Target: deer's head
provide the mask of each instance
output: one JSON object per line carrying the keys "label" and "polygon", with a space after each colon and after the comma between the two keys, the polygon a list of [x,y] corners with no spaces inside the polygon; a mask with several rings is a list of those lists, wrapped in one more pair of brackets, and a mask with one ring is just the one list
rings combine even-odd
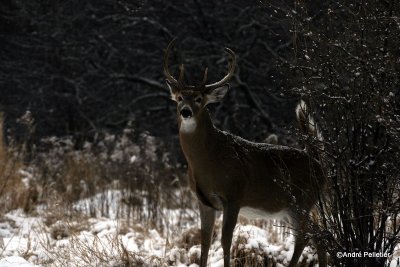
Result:
{"label": "deer's head", "polygon": [[234,52],[228,48],[225,48],[226,52],[230,55],[232,60],[229,66],[228,72],[224,78],[217,82],[211,84],[207,84],[207,76],[208,68],[205,69],[202,82],[196,85],[186,85],[184,82],[184,65],[180,65],[180,73],[178,79],[174,78],[169,71],[168,64],[169,53],[175,41],[175,39],[169,43],[169,44],[164,55],[164,73],[167,85],[170,89],[171,97],[177,104],[177,109],[182,131],[189,132],[193,131],[196,127],[198,120],[198,115],[208,104],[218,102],[222,100],[229,88],[228,82],[233,75],[236,63],[236,58]]}

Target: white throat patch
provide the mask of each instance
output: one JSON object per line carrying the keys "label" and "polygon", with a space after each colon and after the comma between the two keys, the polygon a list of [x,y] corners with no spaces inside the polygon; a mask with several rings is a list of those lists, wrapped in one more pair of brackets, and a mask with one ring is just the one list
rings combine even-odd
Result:
{"label": "white throat patch", "polygon": [[185,133],[190,133],[194,132],[197,126],[197,122],[196,121],[193,117],[188,119],[183,119],[182,117],[180,127],[180,132]]}

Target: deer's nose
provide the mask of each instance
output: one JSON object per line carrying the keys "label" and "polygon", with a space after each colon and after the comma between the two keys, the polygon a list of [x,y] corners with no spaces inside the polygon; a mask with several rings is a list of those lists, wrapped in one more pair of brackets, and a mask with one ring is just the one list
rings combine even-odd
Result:
{"label": "deer's nose", "polygon": [[180,113],[183,118],[187,119],[192,117],[193,115],[193,114],[192,110],[188,107],[185,107],[181,109]]}

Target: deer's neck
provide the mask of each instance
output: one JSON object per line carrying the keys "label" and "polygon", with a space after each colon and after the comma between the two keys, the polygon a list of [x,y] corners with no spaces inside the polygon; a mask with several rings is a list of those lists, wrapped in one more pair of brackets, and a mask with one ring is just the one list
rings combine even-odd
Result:
{"label": "deer's neck", "polygon": [[213,124],[208,111],[205,109],[201,111],[193,123],[195,124],[193,129],[191,131],[187,131],[186,126],[182,120],[179,123],[179,129],[180,141],[182,149],[189,164],[193,164],[195,162],[203,159],[207,159],[208,155],[212,149],[209,149],[215,146],[215,139],[217,131]]}

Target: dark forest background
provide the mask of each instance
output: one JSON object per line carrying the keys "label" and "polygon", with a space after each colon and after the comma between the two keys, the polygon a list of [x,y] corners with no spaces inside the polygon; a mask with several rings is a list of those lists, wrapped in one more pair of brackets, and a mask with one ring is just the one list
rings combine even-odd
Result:
{"label": "dark forest background", "polygon": [[[279,136],[280,143],[308,148],[315,157],[323,160],[328,178],[329,199],[320,203],[321,218],[317,233],[332,256],[338,251],[360,251],[393,252],[399,242],[400,184],[400,132],[400,4],[397,0],[339,1],[292,1],[286,0],[256,1],[142,0],[64,1],[4,0],[0,12],[0,112],[4,114],[6,139],[28,144],[28,150],[43,151],[49,148],[42,140],[51,136],[71,138],[74,149],[82,149],[87,141],[95,143],[111,134],[126,136],[126,128],[133,129],[129,136],[134,144],[152,147],[143,152],[143,161],[132,167],[124,161],[107,174],[107,183],[119,175],[122,180],[133,173],[138,181],[153,181],[147,188],[154,188],[161,177],[176,177],[171,168],[159,165],[168,154],[169,162],[184,163],[178,143],[175,107],[164,84],[162,69],[162,56],[168,43],[177,36],[177,46],[170,60],[171,70],[177,72],[179,64],[184,63],[188,81],[194,83],[201,78],[205,67],[209,67],[209,81],[219,80],[227,71],[227,60],[223,47],[230,47],[237,54],[237,69],[230,83],[232,88],[222,103],[211,107],[215,125],[252,141],[262,141],[273,132]],[[300,99],[305,100],[323,135],[323,141],[300,135],[296,129],[294,109]],[[384,266],[387,258],[333,259],[334,266]]]}
{"label": "dark forest background", "polygon": [[131,122],[138,133],[146,131],[155,136],[174,139],[177,134],[174,107],[164,83],[162,72],[162,57],[165,47],[174,37],[178,38],[178,48],[171,62],[173,70],[181,63],[185,63],[193,82],[201,76],[205,66],[209,66],[209,81],[219,80],[226,72],[227,65],[223,48],[228,46],[236,52],[238,59],[236,74],[230,85],[232,89],[221,106],[216,108],[214,114],[218,126],[250,139],[261,141],[273,132],[279,133],[294,119],[294,105],[299,96],[285,96],[286,80],[293,76],[279,67],[284,63],[289,63],[296,59],[293,44],[293,17],[287,17],[286,12],[294,5],[289,1],[278,1],[275,6],[254,1],[120,1],[106,0],[102,1],[55,1],[51,2],[27,1],[9,1],[2,7],[0,19],[1,34],[0,69],[0,79],[2,94],[0,106],[5,115],[7,128],[13,137],[22,137],[26,134],[16,121],[29,109],[35,120],[34,141],[46,136],[72,136],[78,141],[88,140],[103,130],[118,132]]}

